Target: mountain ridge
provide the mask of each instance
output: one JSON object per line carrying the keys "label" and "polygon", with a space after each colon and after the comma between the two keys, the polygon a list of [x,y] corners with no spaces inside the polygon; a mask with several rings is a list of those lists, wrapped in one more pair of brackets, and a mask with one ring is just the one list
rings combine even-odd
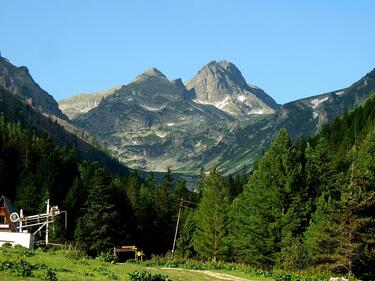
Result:
{"label": "mountain ridge", "polygon": [[[104,100],[102,105],[98,106],[100,113],[94,109],[77,118],[74,122],[78,126],[88,130],[102,140],[114,150],[116,155],[129,166],[140,169],[159,171],[164,171],[169,167],[179,172],[184,173],[194,174],[203,166],[209,169],[217,166],[226,174],[232,173],[243,170],[249,172],[254,162],[270,144],[281,128],[285,127],[293,139],[310,136],[318,132],[323,125],[328,123],[345,111],[357,106],[371,94],[368,89],[359,96],[354,89],[356,83],[361,87],[364,83],[361,79],[350,87],[290,102],[278,107],[272,114],[258,114],[248,115],[244,118],[232,115],[212,104],[196,103],[196,92],[185,88],[180,79],[170,81],[160,72],[153,69],[150,74],[148,71],[140,75],[143,79],[137,79],[124,87],[118,92]],[[237,73],[237,84],[257,90],[257,86],[249,86],[237,70],[227,60],[219,63],[220,68],[232,68],[232,72]],[[163,96],[168,98],[173,103],[152,102]],[[123,98],[127,95],[131,99],[138,98],[138,104],[131,104]],[[187,118],[181,114],[184,110],[193,110],[192,115]],[[118,100],[122,95],[123,105],[112,103],[116,98],[116,94]],[[108,130],[97,126],[104,119]],[[115,122],[111,119],[111,115],[117,116],[119,120]],[[129,127],[116,128],[122,122]],[[207,65],[216,67],[217,62],[213,61]],[[184,121],[172,121],[183,117]],[[86,123],[86,118],[90,118],[90,122]],[[107,110],[100,108],[105,105]],[[132,115],[135,111],[139,115]],[[167,91],[172,87],[172,92]],[[139,104],[141,98],[143,104]],[[131,124],[137,124],[130,128]]]}
{"label": "mountain ridge", "polygon": [[31,105],[48,114],[51,114],[59,118],[69,122],[69,118],[59,109],[58,104],[53,97],[41,88],[33,79],[27,67],[23,66],[18,67],[14,65],[7,59],[0,56],[0,84],[3,88],[7,90],[13,94],[18,96],[26,101]]}

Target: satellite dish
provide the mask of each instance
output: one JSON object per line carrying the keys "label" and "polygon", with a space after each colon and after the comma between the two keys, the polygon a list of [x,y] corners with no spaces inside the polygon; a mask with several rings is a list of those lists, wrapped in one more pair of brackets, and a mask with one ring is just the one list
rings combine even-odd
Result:
{"label": "satellite dish", "polygon": [[10,219],[13,223],[17,222],[20,218],[18,214],[18,213],[15,212],[10,215]]}

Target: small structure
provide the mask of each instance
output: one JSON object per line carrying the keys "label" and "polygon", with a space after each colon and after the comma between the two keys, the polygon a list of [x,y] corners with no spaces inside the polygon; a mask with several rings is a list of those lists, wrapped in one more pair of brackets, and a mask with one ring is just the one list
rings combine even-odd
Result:
{"label": "small structure", "polygon": [[[48,228],[49,224],[54,222],[53,217],[65,213],[65,228],[67,228],[67,215],[66,211],[60,211],[57,206],[50,207],[49,198],[46,202],[47,206],[46,213],[29,216],[24,216],[22,208],[19,214],[13,211],[12,203],[5,196],[1,196],[0,201],[0,246],[5,243],[9,243],[13,245],[20,245],[27,248],[33,248],[35,243],[35,234],[41,231],[45,226],[45,243],[48,244]],[[34,230],[38,226],[37,230],[31,233],[30,231]]]}
{"label": "small structure", "polygon": [[3,232],[15,232],[16,230],[16,225],[11,221],[10,216],[13,212],[13,207],[9,199],[4,196],[1,196],[0,201],[0,231]]}
{"label": "small structure", "polygon": [[34,244],[34,237],[31,233],[23,232],[17,232],[17,227],[16,223],[12,221],[13,207],[9,199],[4,196],[1,196],[0,201],[0,247],[5,243],[9,243],[13,245],[20,245],[27,248],[32,248]]}
{"label": "small structure", "polygon": [[136,260],[141,259],[139,260],[143,261],[143,257],[144,255],[143,251],[139,249],[134,245],[130,246],[123,246],[120,248],[114,248],[114,254],[115,258],[118,258],[118,255],[122,253],[133,253],[134,255],[134,259]]}

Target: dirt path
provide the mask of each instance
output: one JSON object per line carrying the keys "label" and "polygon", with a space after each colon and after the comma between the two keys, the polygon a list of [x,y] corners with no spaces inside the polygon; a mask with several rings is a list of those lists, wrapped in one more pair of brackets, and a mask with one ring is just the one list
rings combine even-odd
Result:
{"label": "dirt path", "polygon": [[199,273],[213,277],[217,279],[218,280],[237,281],[249,281],[249,279],[247,279],[235,276],[228,274],[221,273],[204,270],[187,270],[179,268],[162,268],[160,269],[167,270],[181,270]]}
{"label": "dirt path", "polygon": [[246,279],[238,277],[228,274],[214,272],[208,271],[198,271],[198,270],[195,272],[200,272],[200,273],[214,277],[221,280],[238,281],[249,281],[249,279]]}

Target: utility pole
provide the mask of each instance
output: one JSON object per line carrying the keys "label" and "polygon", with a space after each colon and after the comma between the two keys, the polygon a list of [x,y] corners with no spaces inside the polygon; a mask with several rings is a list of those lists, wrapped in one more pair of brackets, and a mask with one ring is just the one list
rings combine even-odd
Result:
{"label": "utility pole", "polygon": [[179,227],[181,212],[182,208],[192,208],[188,206],[184,206],[184,202],[186,204],[194,205],[197,206],[198,204],[191,201],[185,200],[182,197],[180,200],[180,203],[178,215],[176,225],[175,232],[172,249],[172,258],[174,255],[175,249],[177,236]]}
{"label": "utility pole", "polygon": [[182,199],[181,197],[180,204],[178,215],[175,231],[174,239],[173,241],[172,252],[172,256],[174,255],[175,247],[178,231],[180,218],[183,201],[183,197]]}

